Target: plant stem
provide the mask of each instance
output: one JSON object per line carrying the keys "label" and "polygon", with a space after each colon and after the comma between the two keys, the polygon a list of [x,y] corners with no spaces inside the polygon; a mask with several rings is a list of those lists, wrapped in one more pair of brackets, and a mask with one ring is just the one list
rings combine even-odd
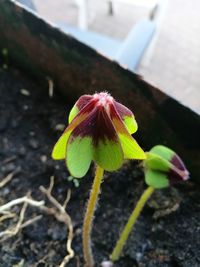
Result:
{"label": "plant stem", "polygon": [[155,190],[154,188],[150,186],[145,190],[137,203],[136,207],[135,208],[129,218],[127,223],[124,228],[116,244],[110,257],[110,259],[114,262],[118,260],[122,251],[123,248],[134,225],[142,210],[145,204]]}
{"label": "plant stem", "polygon": [[86,265],[84,266],[88,267],[92,267],[94,266],[94,262],[92,253],[91,244],[91,231],[95,208],[98,200],[98,196],[100,192],[100,188],[103,176],[104,170],[100,167],[97,164],[96,172],[89,199],[87,206],[86,213],[84,218],[83,227],[83,236],[82,234],[83,242],[83,250],[84,258]]}

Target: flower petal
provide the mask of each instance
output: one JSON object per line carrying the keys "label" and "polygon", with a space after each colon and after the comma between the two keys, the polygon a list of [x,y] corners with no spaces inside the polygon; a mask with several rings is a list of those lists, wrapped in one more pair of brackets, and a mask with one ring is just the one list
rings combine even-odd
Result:
{"label": "flower petal", "polygon": [[169,172],[173,167],[171,163],[165,159],[158,155],[151,152],[147,152],[146,155],[147,156],[145,161],[144,163],[146,168],[157,171],[164,172]]}
{"label": "flower petal", "polygon": [[105,111],[103,107],[102,109],[98,111],[98,117],[97,121],[96,130],[97,133],[94,134],[94,158],[97,163],[99,166],[107,171],[112,171],[116,170],[122,166],[124,157],[123,158],[123,153],[119,138],[113,125],[112,122],[108,116],[106,111]]}
{"label": "flower petal", "polygon": [[126,126],[129,133],[132,134],[136,132],[138,128],[137,122],[136,122],[134,114],[128,108],[121,104],[115,101],[114,100],[114,104],[115,108],[119,115],[122,120]]}
{"label": "flower petal", "polygon": [[179,156],[172,150],[167,147],[161,145],[157,145],[150,150],[150,153],[160,156],[163,160],[164,159],[170,163],[170,171],[169,169],[170,174],[171,175],[169,175],[172,182],[173,183],[178,182],[178,180],[187,180],[189,177],[189,173],[186,168],[183,162]]}
{"label": "flower petal", "polygon": [[156,171],[154,171],[149,169],[145,171],[145,180],[146,184],[155,188],[155,189],[159,189],[169,187],[169,180],[166,174],[162,172]]}
{"label": "flower petal", "polygon": [[120,140],[124,155],[124,158],[127,159],[137,159],[142,160],[146,158],[146,154],[145,153],[138,144],[135,139],[131,136],[129,136],[125,134],[121,134],[119,133],[118,135]]}
{"label": "flower petal", "polygon": [[172,160],[171,159],[175,154],[175,152],[168,148],[164,146],[160,145],[157,145],[155,146],[148,152],[158,155],[168,161]]}
{"label": "flower petal", "polygon": [[159,145],[154,147],[149,151],[151,152],[146,153],[147,157],[147,158],[144,163],[145,166],[147,170],[151,170],[155,172],[159,172],[163,173],[168,180],[170,185],[173,185],[181,181],[186,180],[189,178],[189,174],[184,164],[178,155],[172,150],[164,146]]}
{"label": "flower petal", "polygon": [[[123,160],[123,152],[117,134],[113,125],[111,121],[103,107],[96,107],[92,111],[73,131],[68,142],[67,149],[67,165],[69,169],[73,176],[80,177],[84,176],[84,171],[87,172],[88,164],[90,164],[92,157],[93,156],[99,166],[108,171],[115,170],[122,166]],[[76,160],[77,156],[79,158],[82,152],[79,148],[84,149],[85,158],[86,162],[83,167],[81,163],[78,162],[85,159],[80,159],[77,163]],[[79,168],[80,173],[78,175],[76,172],[76,168]],[[91,141],[81,141],[85,139]],[[77,165],[81,164],[81,169]],[[89,156],[87,156],[87,151],[88,149]],[[91,157],[91,150],[93,155]],[[80,142],[86,142],[83,144]],[[73,145],[74,141],[76,143]],[[87,149],[85,150],[85,146]]]}
{"label": "flower petal", "polygon": [[52,157],[54,160],[58,160],[65,159],[66,155],[66,151],[67,143],[69,137],[71,133],[88,115],[92,110],[93,109],[93,105],[94,104],[90,103],[83,108],[82,109],[74,119],[68,126],[65,130],[64,132],[55,145],[52,152]]}
{"label": "flower petal", "polygon": [[52,157],[54,160],[58,160],[65,159],[66,151],[66,147],[68,139],[70,135],[71,131],[67,129],[65,131],[58,140],[55,145],[52,152]]}
{"label": "flower petal", "polygon": [[123,162],[123,154],[121,146],[119,141],[112,142],[114,141],[107,139],[103,141],[99,141],[96,147],[95,148],[94,158],[99,166],[105,170],[108,171],[113,171],[118,169],[122,166]]}
{"label": "flower petal", "polygon": [[123,123],[120,117],[116,111],[115,106],[111,107],[111,118],[114,125],[116,129],[120,140],[124,155],[124,158],[129,159],[144,159],[146,158],[146,154],[144,152],[130,134]]}
{"label": "flower petal", "polygon": [[85,107],[93,98],[91,95],[84,95],[80,97],[75,104],[71,110],[69,114],[69,117],[68,120],[70,124],[71,122],[81,109]]}
{"label": "flower petal", "polygon": [[183,162],[179,156],[172,150],[167,147],[160,145],[156,145],[158,146],[154,146],[150,151],[150,152],[158,155],[165,159],[175,166],[177,168],[180,170],[186,170],[186,168]]}
{"label": "flower petal", "polygon": [[88,136],[84,137],[80,137],[80,136],[74,138],[74,135],[71,135],[68,142],[67,147],[67,152],[66,163],[68,168],[71,175],[77,178],[80,178],[84,176],[87,172],[90,166],[92,159],[93,155],[92,138]]}

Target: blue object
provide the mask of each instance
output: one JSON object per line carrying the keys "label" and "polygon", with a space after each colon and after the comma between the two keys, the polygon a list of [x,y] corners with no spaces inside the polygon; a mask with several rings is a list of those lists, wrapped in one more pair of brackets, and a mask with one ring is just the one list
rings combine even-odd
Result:
{"label": "blue object", "polygon": [[36,11],[36,8],[33,0],[18,0],[16,1],[26,6],[31,9],[31,10]]}
{"label": "blue object", "polygon": [[114,57],[114,61],[115,60],[119,63],[126,66],[129,70],[136,70],[142,57],[152,38],[155,30],[156,28],[156,23],[151,20],[145,19],[140,21],[133,27],[133,28],[121,46]]}
{"label": "blue object", "polygon": [[129,70],[134,71],[136,70],[139,63],[144,52],[151,40],[153,36],[154,32],[156,28],[156,24],[154,21],[147,19],[143,19],[136,24],[132,29],[127,38],[123,41],[114,39],[104,35],[91,31],[84,31],[74,27],[67,26],[63,23],[56,24],[65,32],[71,35],[83,43],[93,48],[108,57],[122,65],[126,66]]}

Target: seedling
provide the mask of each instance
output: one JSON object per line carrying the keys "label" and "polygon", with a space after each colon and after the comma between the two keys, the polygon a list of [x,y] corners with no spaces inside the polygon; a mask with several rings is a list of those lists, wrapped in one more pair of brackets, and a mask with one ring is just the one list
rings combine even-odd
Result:
{"label": "seedling", "polygon": [[113,97],[105,92],[89,95],[84,95],[79,98],[72,109],[69,115],[69,124],[68,126],[54,147],[52,154],[53,159],[58,160],[65,159],[69,171],[73,177],[82,178],[87,172],[93,159],[96,164],[96,172],[85,215],[83,225],[83,251],[85,262],[87,267],[93,267],[94,263],[91,246],[91,237],[92,223],[95,209],[100,191],[100,188],[103,177],[104,171],[114,171],[118,169],[122,166],[124,159],[145,159],[146,155],[131,135],[137,131],[137,124],[133,114],[130,110],[121,104],[115,101]]}
{"label": "seedling", "polygon": [[156,189],[160,189],[165,188],[172,186],[177,183],[182,181],[186,181],[189,177],[189,173],[186,168],[184,164],[180,158],[175,152],[168,148],[164,146],[159,145],[154,147],[150,150],[151,151],[146,153],[146,158],[144,161],[145,183],[150,187],[146,189],[137,203],[135,208],[129,218],[128,221],[123,230],[110,257],[111,261],[114,262],[118,260],[121,254],[123,248],[133,227],[145,204]]}

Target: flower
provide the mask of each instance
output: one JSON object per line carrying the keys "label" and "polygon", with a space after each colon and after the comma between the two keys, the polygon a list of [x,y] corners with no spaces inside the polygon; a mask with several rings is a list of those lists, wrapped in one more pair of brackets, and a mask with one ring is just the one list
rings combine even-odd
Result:
{"label": "flower", "polygon": [[147,157],[144,162],[145,170],[145,180],[148,185],[158,189],[168,187],[178,183],[182,181],[185,181],[189,179],[189,173],[180,157],[172,150],[166,147],[161,145],[157,145],[152,148],[148,153],[146,153]]}
{"label": "flower", "polygon": [[87,172],[90,166],[92,159],[102,168],[107,171],[114,171],[121,167],[124,159],[143,159],[147,157],[144,152],[132,137],[131,134],[137,131],[137,125],[133,113],[123,105],[115,101],[111,95],[105,92],[89,95],[84,95],[79,98],[72,109],[69,115],[69,124],[60,138],[54,147],[52,154],[54,160],[66,159],[67,166],[72,176],[79,178],[83,177]]}

